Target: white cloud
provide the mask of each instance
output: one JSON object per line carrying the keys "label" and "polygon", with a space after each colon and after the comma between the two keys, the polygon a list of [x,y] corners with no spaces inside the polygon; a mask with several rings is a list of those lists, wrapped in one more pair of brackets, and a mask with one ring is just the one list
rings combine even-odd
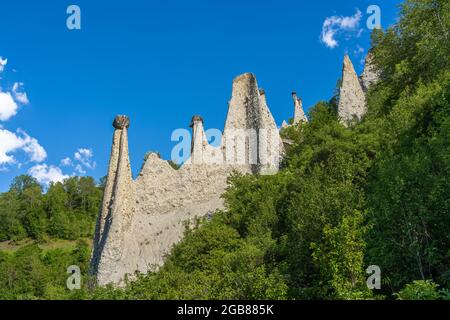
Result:
{"label": "white cloud", "polygon": [[73,167],[73,175],[79,174],[83,175],[86,174],[88,169],[91,170],[95,169],[97,163],[93,159],[94,154],[92,149],[83,148],[79,148],[74,154],[73,158],[67,157],[61,160],[60,165],[67,167]]}
{"label": "white cloud", "polygon": [[10,153],[15,151],[23,146],[23,142],[21,138],[9,131],[4,129],[0,129],[0,141],[2,142],[0,145],[0,165],[9,164],[15,163],[15,159]]}
{"label": "white cloud", "polygon": [[334,38],[334,36],[335,32],[331,30],[324,33],[323,31],[322,34],[321,39],[323,43],[325,43],[327,47],[332,48],[336,47],[338,44],[338,43]]}
{"label": "white cloud", "polygon": [[[38,140],[28,135],[25,131],[18,129],[14,132],[7,130],[0,124],[0,171],[8,171],[10,165],[15,165],[20,169],[24,163],[32,162],[37,163],[44,161],[47,157],[47,151],[39,144]],[[7,121],[16,114],[20,105],[25,105],[30,102],[26,93],[23,89],[23,83],[16,81],[13,85],[12,90],[3,92],[0,87],[0,121]],[[47,183],[50,181],[56,181],[61,180],[64,176],[59,168],[51,166],[49,167],[45,164],[38,164],[30,169],[29,173],[36,177],[40,182]],[[16,153],[22,151],[28,159],[25,162],[16,160]],[[0,57],[0,74],[4,71],[8,60]]]}
{"label": "white cloud", "polygon": [[86,172],[80,164],[77,164],[75,167],[75,171],[81,174],[86,174]]}
{"label": "white cloud", "polygon": [[354,16],[346,17],[341,17],[337,18],[337,20],[340,24],[341,28],[348,29],[353,29],[358,26],[362,16],[361,10],[360,12],[359,9],[356,9],[356,12]]}
{"label": "white cloud", "polygon": [[320,39],[326,46],[330,48],[334,48],[338,46],[338,42],[335,37],[338,33],[345,32],[350,32],[357,31],[360,36],[360,31],[358,29],[362,16],[360,9],[356,9],[356,13],[352,16],[335,16],[327,17],[323,23],[321,35]]}
{"label": "white cloud", "polygon": [[12,96],[11,93],[7,92],[1,92],[0,90],[0,121],[6,121],[10,119],[12,117],[17,114],[18,105],[17,105]]}
{"label": "white cloud", "polygon": [[61,160],[61,165],[64,166],[72,166],[72,160],[68,157],[65,158]]}
{"label": "white cloud", "polygon": [[45,160],[47,156],[47,154],[45,150],[39,143],[37,139],[33,138],[26,134],[27,133],[20,129],[18,129],[17,132],[23,135],[24,139],[23,138],[24,144],[23,149],[29,156],[31,161],[34,162],[41,162]]}
{"label": "white cloud", "polygon": [[30,103],[27,95],[25,91],[21,90],[23,89],[23,83],[15,82],[12,89],[14,96],[15,100],[20,103],[25,105]]}
{"label": "white cloud", "polygon": [[358,45],[356,45],[356,49],[353,50],[353,54],[356,58],[359,57],[360,57],[359,61],[361,65],[364,65],[365,59],[365,49],[362,47]]}
{"label": "white cloud", "polygon": [[356,35],[357,38],[360,38],[364,31],[364,29],[360,28],[362,29],[359,29]]}
{"label": "white cloud", "polygon": [[0,73],[3,72],[8,60],[5,58],[4,60],[0,55]]}
{"label": "white cloud", "polygon": [[[19,82],[15,82],[13,85],[12,92],[6,91],[2,92],[0,87],[0,121],[7,121],[12,117],[16,115],[19,107],[17,103],[24,105],[29,104],[29,100],[27,94],[23,89],[23,83]],[[0,56],[0,72],[1,74],[4,70],[8,60],[4,59]]]}
{"label": "white cloud", "polygon": [[53,166],[49,166],[46,164],[39,164],[32,167],[28,170],[28,173],[33,177],[37,179],[37,181],[43,184],[48,185],[52,182],[61,182],[65,179],[70,177],[69,176],[62,173],[61,169],[58,167]]}
{"label": "white cloud", "polygon": [[93,151],[90,149],[83,148],[79,148],[77,152],[75,152],[74,157],[74,159],[81,163],[83,166],[89,169],[94,169],[96,165],[96,162],[92,160],[93,156]]}
{"label": "white cloud", "polygon": [[75,154],[75,158],[78,160],[84,158],[91,158],[93,155],[93,153],[91,149],[81,148],[79,148],[77,152]]}
{"label": "white cloud", "polygon": [[361,54],[365,52],[365,49],[362,47],[358,45],[357,45],[355,50],[354,51],[355,55]]}
{"label": "white cloud", "polygon": [[45,150],[34,137],[30,137],[25,131],[18,129],[16,134],[0,127],[0,165],[5,171],[5,165],[13,164],[17,163],[17,161],[12,154],[20,150],[25,152],[28,156],[30,161],[35,162],[41,162],[45,160],[47,156],[47,154]]}

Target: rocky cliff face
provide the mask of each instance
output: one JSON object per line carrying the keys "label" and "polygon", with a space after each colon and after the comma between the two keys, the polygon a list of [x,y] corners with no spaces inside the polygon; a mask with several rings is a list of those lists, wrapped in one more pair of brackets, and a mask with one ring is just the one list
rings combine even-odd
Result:
{"label": "rocky cliff face", "polygon": [[115,262],[122,257],[126,248],[125,243],[126,239],[125,236],[131,225],[135,208],[134,205],[134,187],[128,153],[128,135],[129,119],[125,116],[117,116],[113,124],[115,129],[108,172],[108,176],[105,188],[101,212],[98,218],[94,240],[94,251],[91,263],[92,272],[101,280],[106,274],[108,278],[113,273],[117,273]]}
{"label": "rocky cliff face", "polygon": [[129,121],[126,116],[118,116],[113,123],[115,128],[107,181],[101,212],[97,222],[91,266],[91,271],[99,285],[113,284],[122,285],[126,274],[132,277],[135,271],[145,272],[156,269],[163,264],[165,255],[183,236],[185,222],[223,208],[223,203],[220,197],[226,187],[226,179],[233,170],[245,173],[264,173],[271,170],[277,170],[282,150],[282,144],[276,124],[268,108],[264,92],[259,90],[254,74],[246,73],[234,79],[232,93],[222,139],[222,145],[217,148],[209,146],[205,137],[203,119],[197,115],[193,117],[191,125],[193,131],[191,156],[181,168],[176,170],[155,154],[151,154],[145,162],[137,179],[132,181],[128,152],[128,133]]}
{"label": "rocky cliff face", "polygon": [[[186,222],[210,214],[224,206],[221,196],[227,186],[226,181],[232,171],[238,171],[245,174],[268,174],[276,172],[284,152],[283,141],[287,146],[294,142],[281,139],[276,124],[267,104],[265,90],[259,89],[255,76],[249,72],[233,79],[232,92],[220,147],[209,146],[205,133],[203,117],[194,115],[191,122],[192,136],[190,157],[180,169],[176,170],[155,154],[149,154],[136,180],[132,179],[128,150],[128,129],[131,121],[125,116],[117,116],[113,122],[114,132],[107,179],[101,211],[97,221],[91,265],[91,273],[99,285],[113,284],[122,285],[127,274],[131,280],[136,271],[144,273],[156,269],[164,263],[164,258],[174,244],[182,239]],[[345,125],[362,118],[366,111],[364,92],[349,57],[345,56],[338,112],[341,120]],[[293,92],[294,106],[294,124],[308,121],[303,109],[301,100]],[[370,69],[370,64],[366,64],[366,69],[361,81],[368,86],[374,82],[374,69]],[[282,128],[288,127],[287,123],[283,122]]]}
{"label": "rocky cliff face", "polygon": [[294,119],[293,124],[297,124],[300,122],[308,122],[308,118],[307,118],[305,113],[303,109],[303,103],[301,98],[298,98],[296,92],[292,92],[292,95],[294,103]]}
{"label": "rocky cliff face", "polygon": [[341,121],[344,125],[348,125],[353,122],[361,120],[366,111],[365,95],[350,58],[346,55],[344,59],[342,75],[342,81],[340,89],[338,108],[338,115]]}
{"label": "rocky cliff face", "polygon": [[369,88],[370,87],[379,81],[380,74],[375,65],[373,60],[373,56],[372,52],[369,51],[368,55],[366,57],[365,62],[365,66],[362,74],[360,77],[360,82],[364,92],[367,92]]}

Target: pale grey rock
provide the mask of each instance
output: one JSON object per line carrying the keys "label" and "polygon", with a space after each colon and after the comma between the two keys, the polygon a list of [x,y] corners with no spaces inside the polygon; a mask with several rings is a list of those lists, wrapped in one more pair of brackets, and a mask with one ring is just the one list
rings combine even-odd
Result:
{"label": "pale grey rock", "polygon": [[127,116],[123,115],[119,115],[117,116],[116,116],[113,122],[113,127],[117,129],[120,129],[129,128],[130,122],[129,118]]}
{"label": "pale grey rock", "polygon": [[342,81],[340,89],[338,108],[338,113],[341,123],[347,126],[356,121],[360,121],[366,112],[366,108],[365,95],[351,61],[347,54],[344,58],[342,77]]}
{"label": "pale grey rock", "polygon": [[297,97],[297,96],[296,92],[292,92],[292,96],[294,103],[294,119],[293,124],[295,125],[301,122],[308,122],[308,118],[307,118],[305,113],[303,109],[303,106],[302,99]]}
{"label": "pale grey rock", "polygon": [[[268,108],[264,91],[259,91],[255,76],[249,72],[234,79],[232,93],[220,148],[209,146],[205,135],[203,119],[199,116],[194,116],[191,122],[192,133],[191,156],[181,168],[176,170],[155,154],[149,154],[136,180],[132,179],[128,153],[128,142],[127,133],[129,125],[129,119],[123,116],[117,117],[113,124],[115,128],[107,179],[101,211],[98,218],[94,240],[94,248],[91,260],[91,272],[98,285],[114,284],[123,285],[126,274],[132,280],[136,271],[145,273],[151,270],[156,270],[164,263],[164,259],[174,244],[182,239],[186,222],[202,216],[211,217],[211,213],[224,208],[221,197],[227,185],[227,177],[235,170],[245,174],[256,173],[266,174],[278,169],[280,159],[284,151],[283,144],[273,117]],[[263,132],[254,146],[250,141],[253,137],[253,132]]]}
{"label": "pale grey rock", "polygon": [[[126,275],[132,280],[136,271],[144,273],[158,269],[164,263],[164,259],[174,245],[182,239],[186,223],[198,217],[211,218],[213,211],[225,208],[221,197],[227,185],[227,178],[234,170],[246,174],[269,174],[277,171],[286,146],[292,145],[293,141],[280,138],[277,126],[267,104],[266,94],[263,89],[259,89],[255,76],[249,72],[237,77],[233,80],[231,97],[221,143],[219,147],[210,146],[206,138],[203,117],[193,116],[190,126],[192,130],[191,155],[182,167],[176,170],[155,154],[149,154],[136,180],[132,179],[128,150],[128,130],[130,122],[127,116],[117,116],[113,123],[115,128],[104,195],[100,213],[98,217],[94,239],[94,247],[91,260],[91,272],[98,285],[114,284],[123,286]],[[360,120],[366,112],[365,95],[350,59],[345,56],[338,109],[340,119],[346,125],[355,120]],[[294,91],[294,124],[308,121],[303,109],[301,101]],[[365,72],[360,79],[367,87],[376,81],[373,70],[367,62]],[[281,128],[285,128],[289,125],[284,121]]]}
{"label": "pale grey rock", "polygon": [[364,92],[367,92],[372,85],[376,84],[379,80],[380,76],[380,72],[379,71],[375,65],[373,59],[373,55],[372,51],[369,51],[367,55],[365,60],[365,64],[363,72],[360,77],[360,82]]}
{"label": "pale grey rock", "polygon": [[96,275],[100,282],[115,276],[121,270],[116,270],[116,262],[121,259],[126,249],[126,235],[131,227],[134,210],[134,187],[128,153],[128,138],[127,133],[129,122],[126,117],[120,116],[114,122],[115,131],[113,138],[113,143],[108,171],[108,176],[105,188],[101,210],[97,222],[94,238],[94,243],[93,256],[91,260],[91,272]]}
{"label": "pale grey rock", "polygon": [[[297,94],[294,90],[294,92],[292,92],[292,97],[294,104],[294,114],[292,126],[293,125],[296,125],[302,122],[306,123],[309,121],[304,111],[303,106],[302,99],[298,97],[297,98]],[[288,124],[284,119],[281,126],[281,130],[282,129],[286,128],[292,125],[289,124]]]}

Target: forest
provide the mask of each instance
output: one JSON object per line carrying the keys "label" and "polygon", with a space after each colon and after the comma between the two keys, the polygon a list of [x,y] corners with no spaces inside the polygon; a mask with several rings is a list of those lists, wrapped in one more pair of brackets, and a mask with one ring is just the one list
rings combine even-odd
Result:
{"label": "forest", "polygon": [[[90,246],[101,201],[104,180],[97,182],[91,177],[73,177],[44,189],[30,176],[19,176],[12,183],[9,191],[0,195],[0,299],[269,299],[308,300],[411,299],[450,300],[450,14],[450,2],[445,0],[407,0],[401,5],[398,23],[385,31],[375,30],[372,34],[372,53],[381,78],[370,90],[367,98],[368,112],[362,121],[347,128],[340,123],[337,115],[338,91],[330,101],[320,101],[308,112],[309,122],[283,129],[282,135],[294,142],[287,152],[280,171],[270,176],[232,175],[224,195],[225,209],[215,213],[211,219],[201,219],[186,227],[185,238],[174,247],[159,271],[146,274],[136,274],[137,278],[122,288],[90,286],[89,270]],[[81,289],[70,291],[66,286],[68,265],[79,265],[83,276]],[[381,268],[381,289],[368,289],[366,268],[373,264]],[[62,240],[66,245],[55,248],[48,244]]]}

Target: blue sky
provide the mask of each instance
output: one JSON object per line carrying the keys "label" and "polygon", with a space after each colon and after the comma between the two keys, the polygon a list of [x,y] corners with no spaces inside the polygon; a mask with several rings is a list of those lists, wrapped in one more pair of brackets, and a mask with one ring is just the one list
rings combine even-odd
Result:
{"label": "blue sky", "polygon": [[[98,179],[106,173],[113,129],[111,123],[116,114],[128,114],[132,120],[129,134],[132,168],[136,175],[148,150],[159,151],[167,160],[175,143],[170,140],[173,129],[188,127],[192,114],[203,115],[206,128],[223,128],[233,77],[246,72],[254,72],[260,86],[266,90],[268,103],[278,125],[293,116],[291,91],[295,90],[303,99],[306,110],[317,102],[331,97],[342,68],[343,55],[348,52],[358,73],[363,69],[362,61],[369,46],[370,30],[366,27],[367,7],[374,4],[381,8],[381,22],[384,29],[396,21],[399,1],[284,1],[280,0],[153,1],[32,1],[3,1],[0,16],[0,191],[6,191],[15,175],[31,173],[44,182],[75,174],[91,175]],[[66,26],[66,9],[71,3],[81,7],[81,30],[68,30]],[[325,20],[331,23],[332,39],[338,45],[320,40]]]}

